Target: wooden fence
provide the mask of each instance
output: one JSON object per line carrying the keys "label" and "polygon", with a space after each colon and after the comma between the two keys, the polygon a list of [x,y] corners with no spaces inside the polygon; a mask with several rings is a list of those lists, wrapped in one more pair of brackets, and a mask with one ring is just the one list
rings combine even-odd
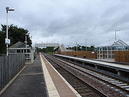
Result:
{"label": "wooden fence", "polygon": [[97,54],[95,52],[87,51],[69,51],[65,52],[60,52],[59,54],[67,55],[77,57],[79,57],[91,59],[96,59],[97,58]]}
{"label": "wooden fence", "polygon": [[115,61],[118,62],[129,62],[129,51],[115,51],[114,53],[115,57],[114,55],[115,58]]}
{"label": "wooden fence", "polygon": [[[70,56],[79,57],[91,59],[97,59],[97,53],[94,52],[94,53],[90,51],[69,51],[65,52],[61,52],[58,54],[69,55]],[[114,58],[116,62],[128,62],[129,64],[129,51],[114,51],[113,54],[114,54]]]}

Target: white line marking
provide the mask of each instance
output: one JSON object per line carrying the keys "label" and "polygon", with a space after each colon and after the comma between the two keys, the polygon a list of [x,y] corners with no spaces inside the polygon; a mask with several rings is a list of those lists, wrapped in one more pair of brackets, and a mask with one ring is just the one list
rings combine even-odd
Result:
{"label": "white line marking", "polygon": [[48,94],[49,97],[60,97],[60,96],[54,84],[50,75],[44,62],[42,58],[41,54],[40,52],[40,57],[42,65],[43,72],[45,80],[46,86],[47,86]]}
{"label": "white line marking", "polygon": [[77,97],[83,97],[69,84],[62,76],[51,64],[43,55],[44,58],[50,65],[56,72],[63,80],[67,85],[73,92]]}

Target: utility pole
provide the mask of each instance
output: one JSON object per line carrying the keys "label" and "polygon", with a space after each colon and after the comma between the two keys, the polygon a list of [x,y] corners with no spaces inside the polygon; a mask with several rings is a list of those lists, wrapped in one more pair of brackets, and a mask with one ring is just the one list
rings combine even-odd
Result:
{"label": "utility pole", "polygon": [[76,51],[78,51],[78,45],[76,41]]}
{"label": "utility pole", "polygon": [[116,24],[115,35],[115,43],[117,40],[117,32],[121,30],[118,29],[118,26]]}
{"label": "utility pole", "polygon": [[115,29],[115,42],[117,40],[116,37],[116,33],[117,31]]}

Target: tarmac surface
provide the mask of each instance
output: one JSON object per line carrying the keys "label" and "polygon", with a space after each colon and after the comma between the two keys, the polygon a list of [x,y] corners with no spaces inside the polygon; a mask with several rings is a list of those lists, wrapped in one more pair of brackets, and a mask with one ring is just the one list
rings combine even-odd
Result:
{"label": "tarmac surface", "polygon": [[26,66],[26,67],[14,82],[9,87],[0,97],[48,97],[47,94],[46,83],[45,85],[44,76],[42,70],[41,63],[39,55],[34,62],[33,64],[27,65]]}

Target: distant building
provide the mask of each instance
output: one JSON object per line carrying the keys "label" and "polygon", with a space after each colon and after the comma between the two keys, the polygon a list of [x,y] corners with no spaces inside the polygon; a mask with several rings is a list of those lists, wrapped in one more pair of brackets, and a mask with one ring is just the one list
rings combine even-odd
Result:
{"label": "distant building", "polygon": [[98,47],[97,50],[97,59],[101,59],[112,60],[113,62],[114,56],[114,52],[117,51],[129,51],[129,45],[124,42],[125,41],[119,40],[115,42],[110,46],[106,46]]}
{"label": "distant building", "polygon": [[16,54],[20,53],[25,54],[26,63],[33,63],[34,59],[34,49],[32,47],[25,45],[26,44],[22,42],[18,42],[14,44],[8,48],[9,52],[9,54]]}

